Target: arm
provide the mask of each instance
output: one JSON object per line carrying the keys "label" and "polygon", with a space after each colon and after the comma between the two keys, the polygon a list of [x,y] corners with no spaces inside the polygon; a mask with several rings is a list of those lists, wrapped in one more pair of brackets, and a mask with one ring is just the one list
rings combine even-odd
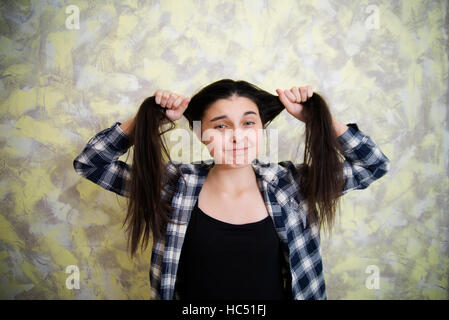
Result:
{"label": "arm", "polygon": [[120,127],[122,130],[128,137],[132,146],[134,143],[132,133],[134,128],[135,122],[135,117],[132,118],[126,121],[122,124],[120,124]]}
{"label": "arm", "polygon": [[[106,189],[126,197],[130,197],[131,166],[124,162],[117,159],[123,154],[134,144],[134,129],[136,117],[136,116],[123,123],[116,122],[109,128],[103,130],[90,139],[80,154],[74,159],[73,164],[75,171],[79,174]],[[183,114],[188,105],[190,98],[185,98],[166,90],[158,90],[153,97],[147,98],[142,104],[140,108],[150,106],[155,103],[167,109],[166,113],[167,119],[161,121],[160,125],[168,123],[168,119],[175,121],[179,119]]]}
{"label": "arm", "polygon": [[[390,164],[389,160],[372,140],[371,138],[358,129],[357,124],[353,123],[346,125],[341,122],[332,116],[332,125],[334,129],[343,154],[345,158],[343,174],[344,182],[342,195],[353,189],[365,189],[374,181],[386,174],[390,168]],[[303,108],[302,104],[314,95],[310,86],[305,87],[294,87],[290,90],[276,90],[281,101],[289,113],[299,120],[304,122],[304,117],[302,114]],[[326,105],[322,98],[315,103],[321,103],[325,108]],[[300,169],[304,164],[295,165],[296,170]]]}
{"label": "arm", "polygon": [[335,132],[337,137],[341,136],[343,133],[347,131],[349,127],[334,117],[332,116],[333,125],[334,129]]}
{"label": "arm", "polygon": [[344,165],[344,181],[343,194],[355,189],[365,189],[374,181],[385,175],[390,170],[390,161],[380,149],[372,140],[372,139],[361,131],[355,123],[350,123],[345,125],[333,117],[334,128],[337,134],[337,139],[341,146],[345,158]]}
{"label": "arm", "polygon": [[123,123],[116,122],[109,128],[102,130],[89,140],[80,154],[74,159],[73,164],[75,171],[82,176],[108,190],[129,198],[130,165],[117,159],[125,153],[131,145],[131,137],[126,133],[130,133],[134,118]]}

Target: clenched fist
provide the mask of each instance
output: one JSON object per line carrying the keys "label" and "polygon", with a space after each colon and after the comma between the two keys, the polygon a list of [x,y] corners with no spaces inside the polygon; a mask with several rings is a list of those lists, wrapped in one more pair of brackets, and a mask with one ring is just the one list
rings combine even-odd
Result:
{"label": "clenched fist", "polygon": [[179,120],[182,116],[184,112],[187,108],[190,101],[190,98],[172,92],[168,90],[158,89],[154,94],[156,103],[162,105],[160,106],[166,108],[165,113],[168,118],[173,121]]}
{"label": "clenched fist", "polygon": [[279,96],[280,100],[285,107],[289,113],[299,120],[305,123],[305,120],[302,114],[303,107],[301,103],[306,102],[308,98],[312,97],[313,93],[312,87],[308,85],[303,87],[293,87],[289,90],[285,90],[283,91],[279,89],[276,90]]}

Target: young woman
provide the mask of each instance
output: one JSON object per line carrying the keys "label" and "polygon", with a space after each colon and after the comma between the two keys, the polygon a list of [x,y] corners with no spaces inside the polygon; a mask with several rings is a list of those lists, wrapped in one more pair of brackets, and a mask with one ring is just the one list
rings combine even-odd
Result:
{"label": "young woman", "polygon": [[[320,248],[320,232],[324,226],[331,230],[339,198],[349,190],[364,189],[389,171],[389,160],[374,142],[353,123],[346,125],[334,118],[323,98],[308,86],[277,91],[277,96],[245,81],[223,79],[204,87],[190,99],[166,90],[159,90],[142,103],[135,117],[123,123],[117,122],[92,137],[73,163],[76,172],[106,189],[126,197],[129,201],[126,219],[132,258],[141,242],[141,249],[146,248],[151,232],[153,243],[150,269],[151,299],[327,299]],[[303,164],[287,161],[266,164],[258,159],[260,140],[257,131],[264,129],[284,108],[297,119],[305,123],[306,138]],[[201,121],[201,129],[194,132],[208,148],[213,159],[188,163],[172,161],[162,135],[176,127],[174,122],[184,116],[188,121],[190,129],[194,131],[194,121]],[[132,166],[117,159],[132,146],[134,150]]]}

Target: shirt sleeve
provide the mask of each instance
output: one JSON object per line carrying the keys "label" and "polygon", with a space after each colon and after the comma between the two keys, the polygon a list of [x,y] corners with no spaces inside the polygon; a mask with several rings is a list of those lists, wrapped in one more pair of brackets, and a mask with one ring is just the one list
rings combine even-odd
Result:
{"label": "shirt sleeve", "polygon": [[342,195],[351,190],[367,188],[371,183],[385,175],[390,169],[390,161],[369,136],[360,131],[356,123],[349,123],[346,125],[350,128],[337,138],[342,148],[342,152],[345,158],[344,165],[344,185]]}
{"label": "shirt sleeve", "polygon": [[115,122],[112,126],[99,132],[89,140],[80,154],[74,159],[73,164],[75,171],[80,175],[84,177],[107,190],[114,192],[122,196],[129,197],[129,187],[131,168],[128,164],[117,159],[126,152],[131,145],[129,136],[120,128],[120,122]]}

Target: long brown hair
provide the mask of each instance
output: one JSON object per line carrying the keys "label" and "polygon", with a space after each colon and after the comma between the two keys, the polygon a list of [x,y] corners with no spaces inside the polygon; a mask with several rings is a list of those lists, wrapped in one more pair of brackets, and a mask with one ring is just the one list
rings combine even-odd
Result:
{"label": "long brown hair", "polygon": [[[131,257],[133,257],[142,238],[142,250],[146,248],[151,232],[154,242],[164,236],[167,224],[170,220],[171,205],[169,200],[176,190],[177,180],[168,181],[165,174],[166,162],[171,160],[163,135],[176,127],[174,122],[166,117],[164,111],[155,101],[155,97],[151,96],[142,103],[136,115],[135,126],[131,134],[134,144],[134,149],[128,210],[124,224],[128,221],[128,243],[131,247]],[[318,93],[314,92],[313,96],[304,103],[303,113],[306,120],[305,127],[305,141],[304,160],[295,173],[301,191],[307,201],[309,222],[318,224],[320,230],[326,225],[330,231],[333,225],[338,199],[342,195],[343,181],[343,162],[340,154],[341,150],[333,126],[331,113],[325,101]],[[258,107],[264,129],[285,109],[278,97],[246,81],[236,81],[229,79],[222,79],[206,86],[192,96],[188,106],[183,115],[188,121],[190,129],[193,129],[193,121],[202,119],[206,109],[218,99],[225,99],[235,95],[250,98]],[[178,167],[178,178],[183,177]]]}

